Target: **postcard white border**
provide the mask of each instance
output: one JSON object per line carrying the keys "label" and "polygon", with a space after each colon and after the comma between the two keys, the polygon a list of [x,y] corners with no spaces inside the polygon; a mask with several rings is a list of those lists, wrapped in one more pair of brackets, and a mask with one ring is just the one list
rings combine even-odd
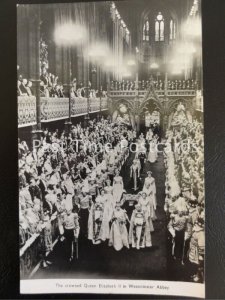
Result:
{"label": "postcard white border", "polygon": [[186,296],[193,297],[205,298],[205,285],[199,283],[181,282],[159,281],[135,280],[91,279],[34,279],[30,280],[20,280],[20,294],[56,294],[69,293],[74,294],[78,293],[93,294],[129,294],[152,295]]}

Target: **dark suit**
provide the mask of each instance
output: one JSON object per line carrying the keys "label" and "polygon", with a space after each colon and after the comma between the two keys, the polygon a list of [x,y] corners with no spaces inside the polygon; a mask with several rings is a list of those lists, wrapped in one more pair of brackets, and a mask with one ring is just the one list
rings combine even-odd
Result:
{"label": "dark suit", "polygon": [[28,95],[28,92],[26,88],[23,84],[23,82],[20,86],[20,90],[22,94],[24,94]]}
{"label": "dark suit", "polygon": [[41,179],[39,183],[39,188],[41,192],[42,198],[43,202],[44,201],[46,193],[47,193],[47,186],[46,182]]}
{"label": "dark suit", "polygon": [[35,186],[31,186],[29,187],[29,191],[31,195],[32,200],[34,201],[34,197],[36,197],[41,200],[42,200],[42,194],[40,189],[36,184]]}
{"label": "dark suit", "polygon": [[146,154],[144,153],[139,153],[138,158],[140,159],[141,167],[141,172],[143,172],[144,166],[144,162],[146,158]]}
{"label": "dark suit", "polygon": [[43,81],[45,85],[48,85],[49,81],[48,77],[47,76],[42,74],[40,77],[41,81]]}

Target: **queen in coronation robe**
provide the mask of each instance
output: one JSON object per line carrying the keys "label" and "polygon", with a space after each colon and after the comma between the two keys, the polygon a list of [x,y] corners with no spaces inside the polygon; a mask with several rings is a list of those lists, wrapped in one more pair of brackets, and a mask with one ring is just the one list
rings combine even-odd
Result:
{"label": "queen in coronation robe", "polygon": [[151,204],[153,207],[155,211],[156,209],[157,204],[156,195],[156,187],[155,180],[152,176],[152,172],[150,171],[147,172],[147,177],[145,179],[143,188],[143,192],[147,194],[146,195],[151,197],[152,204]]}
{"label": "queen in coronation robe", "polygon": [[134,190],[135,192],[138,188],[138,178],[140,177],[141,165],[140,160],[136,157],[133,161],[133,162],[130,168],[130,177],[133,178]]}
{"label": "queen in coronation robe", "polygon": [[154,229],[152,221],[153,220],[155,216],[154,209],[152,204],[152,200],[150,196],[146,196],[148,195],[144,192],[140,193],[139,192],[138,204],[141,205],[142,210],[145,214],[146,224],[146,230],[150,230],[151,233],[152,231],[153,233]]}
{"label": "queen in coronation robe", "polygon": [[117,203],[112,215],[112,223],[110,231],[109,240],[109,246],[113,246],[115,250],[119,251],[124,247],[125,247],[129,248],[128,233],[126,225],[127,220],[129,223],[129,220],[125,210],[122,209],[120,203]]}
{"label": "queen in coronation robe", "polygon": [[156,162],[158,157],[157,148],[157,141],[156,139],[152,139],[149,143],[149,147],[148,160],[150,163],[154,163]]}
{"label": "queen in coronation robe", "polygon": [[109,238],[109,211],[107,203],[107,200],[104,193],[104,190],[102,190],[100,195],[96,196],[95,203],[92,203],[92,205],[90,209],[88,223],[88,240],[92,240],[93,244],[99,244]]}
{"label": "queen in coronation robe", "polygon": [[123,179],[119,174],[119,170],[116,170],[115,173],[116,173],[113,180],[113,199],[114,203],[119,202],[121,200],[123,192],[124,192],[124,188]]}
{"label": "queen in coronation robe", "polygon": [[129,237],[129,244],[131,244],[132,248],[140,249],[141,248],[150,247],[152,246],[150,229],[147,223],[146,216],[145,212],[142,210],[142,206],[138,203],[133,211],[130,222]]}

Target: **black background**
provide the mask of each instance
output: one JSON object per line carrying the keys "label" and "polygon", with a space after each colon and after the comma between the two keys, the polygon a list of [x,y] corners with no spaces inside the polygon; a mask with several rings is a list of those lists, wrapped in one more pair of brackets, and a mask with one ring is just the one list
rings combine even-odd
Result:
{"label": "black background", "polygon": [[[225,293],[225,166],[225,0],[202,0],[203,44],[204,97],[205,141],[206,219],[206,299],[225,299]],[[31,296],[19,295],[19,274],[18,221],[17,164],[17,123],[16,64],[16,3],[33,3],[70,2],[68,1],[32,1],[0,0],[0,7],[0,130],[0,249],[0,299],[39,298],[55,299],[64,298],[76,299],[87,298],[104,299],[108,298],[147,299],[166,299],[166,297],[147,296],[97,295],[47,295]]]}

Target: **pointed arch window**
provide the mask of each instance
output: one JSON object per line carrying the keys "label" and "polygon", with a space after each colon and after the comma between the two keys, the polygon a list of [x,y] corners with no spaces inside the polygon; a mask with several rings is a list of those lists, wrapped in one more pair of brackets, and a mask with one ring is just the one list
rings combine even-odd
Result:
{"label": "pointed arch window", "polygon": [[170,21],[170,39],[171,41],[176,39],[176,24],[174,20],[172,18]]}
{"label": "pointed arch window", "polygon": [[164,41],[164,19],[161,12],[159,12],[156,18],[155,23],[155,41]]}
{"label": "pointed arch window", "polygon": [[143,26],[143,41],[149,41],[149,21],[148,20],[146,21],[145,22]]}

